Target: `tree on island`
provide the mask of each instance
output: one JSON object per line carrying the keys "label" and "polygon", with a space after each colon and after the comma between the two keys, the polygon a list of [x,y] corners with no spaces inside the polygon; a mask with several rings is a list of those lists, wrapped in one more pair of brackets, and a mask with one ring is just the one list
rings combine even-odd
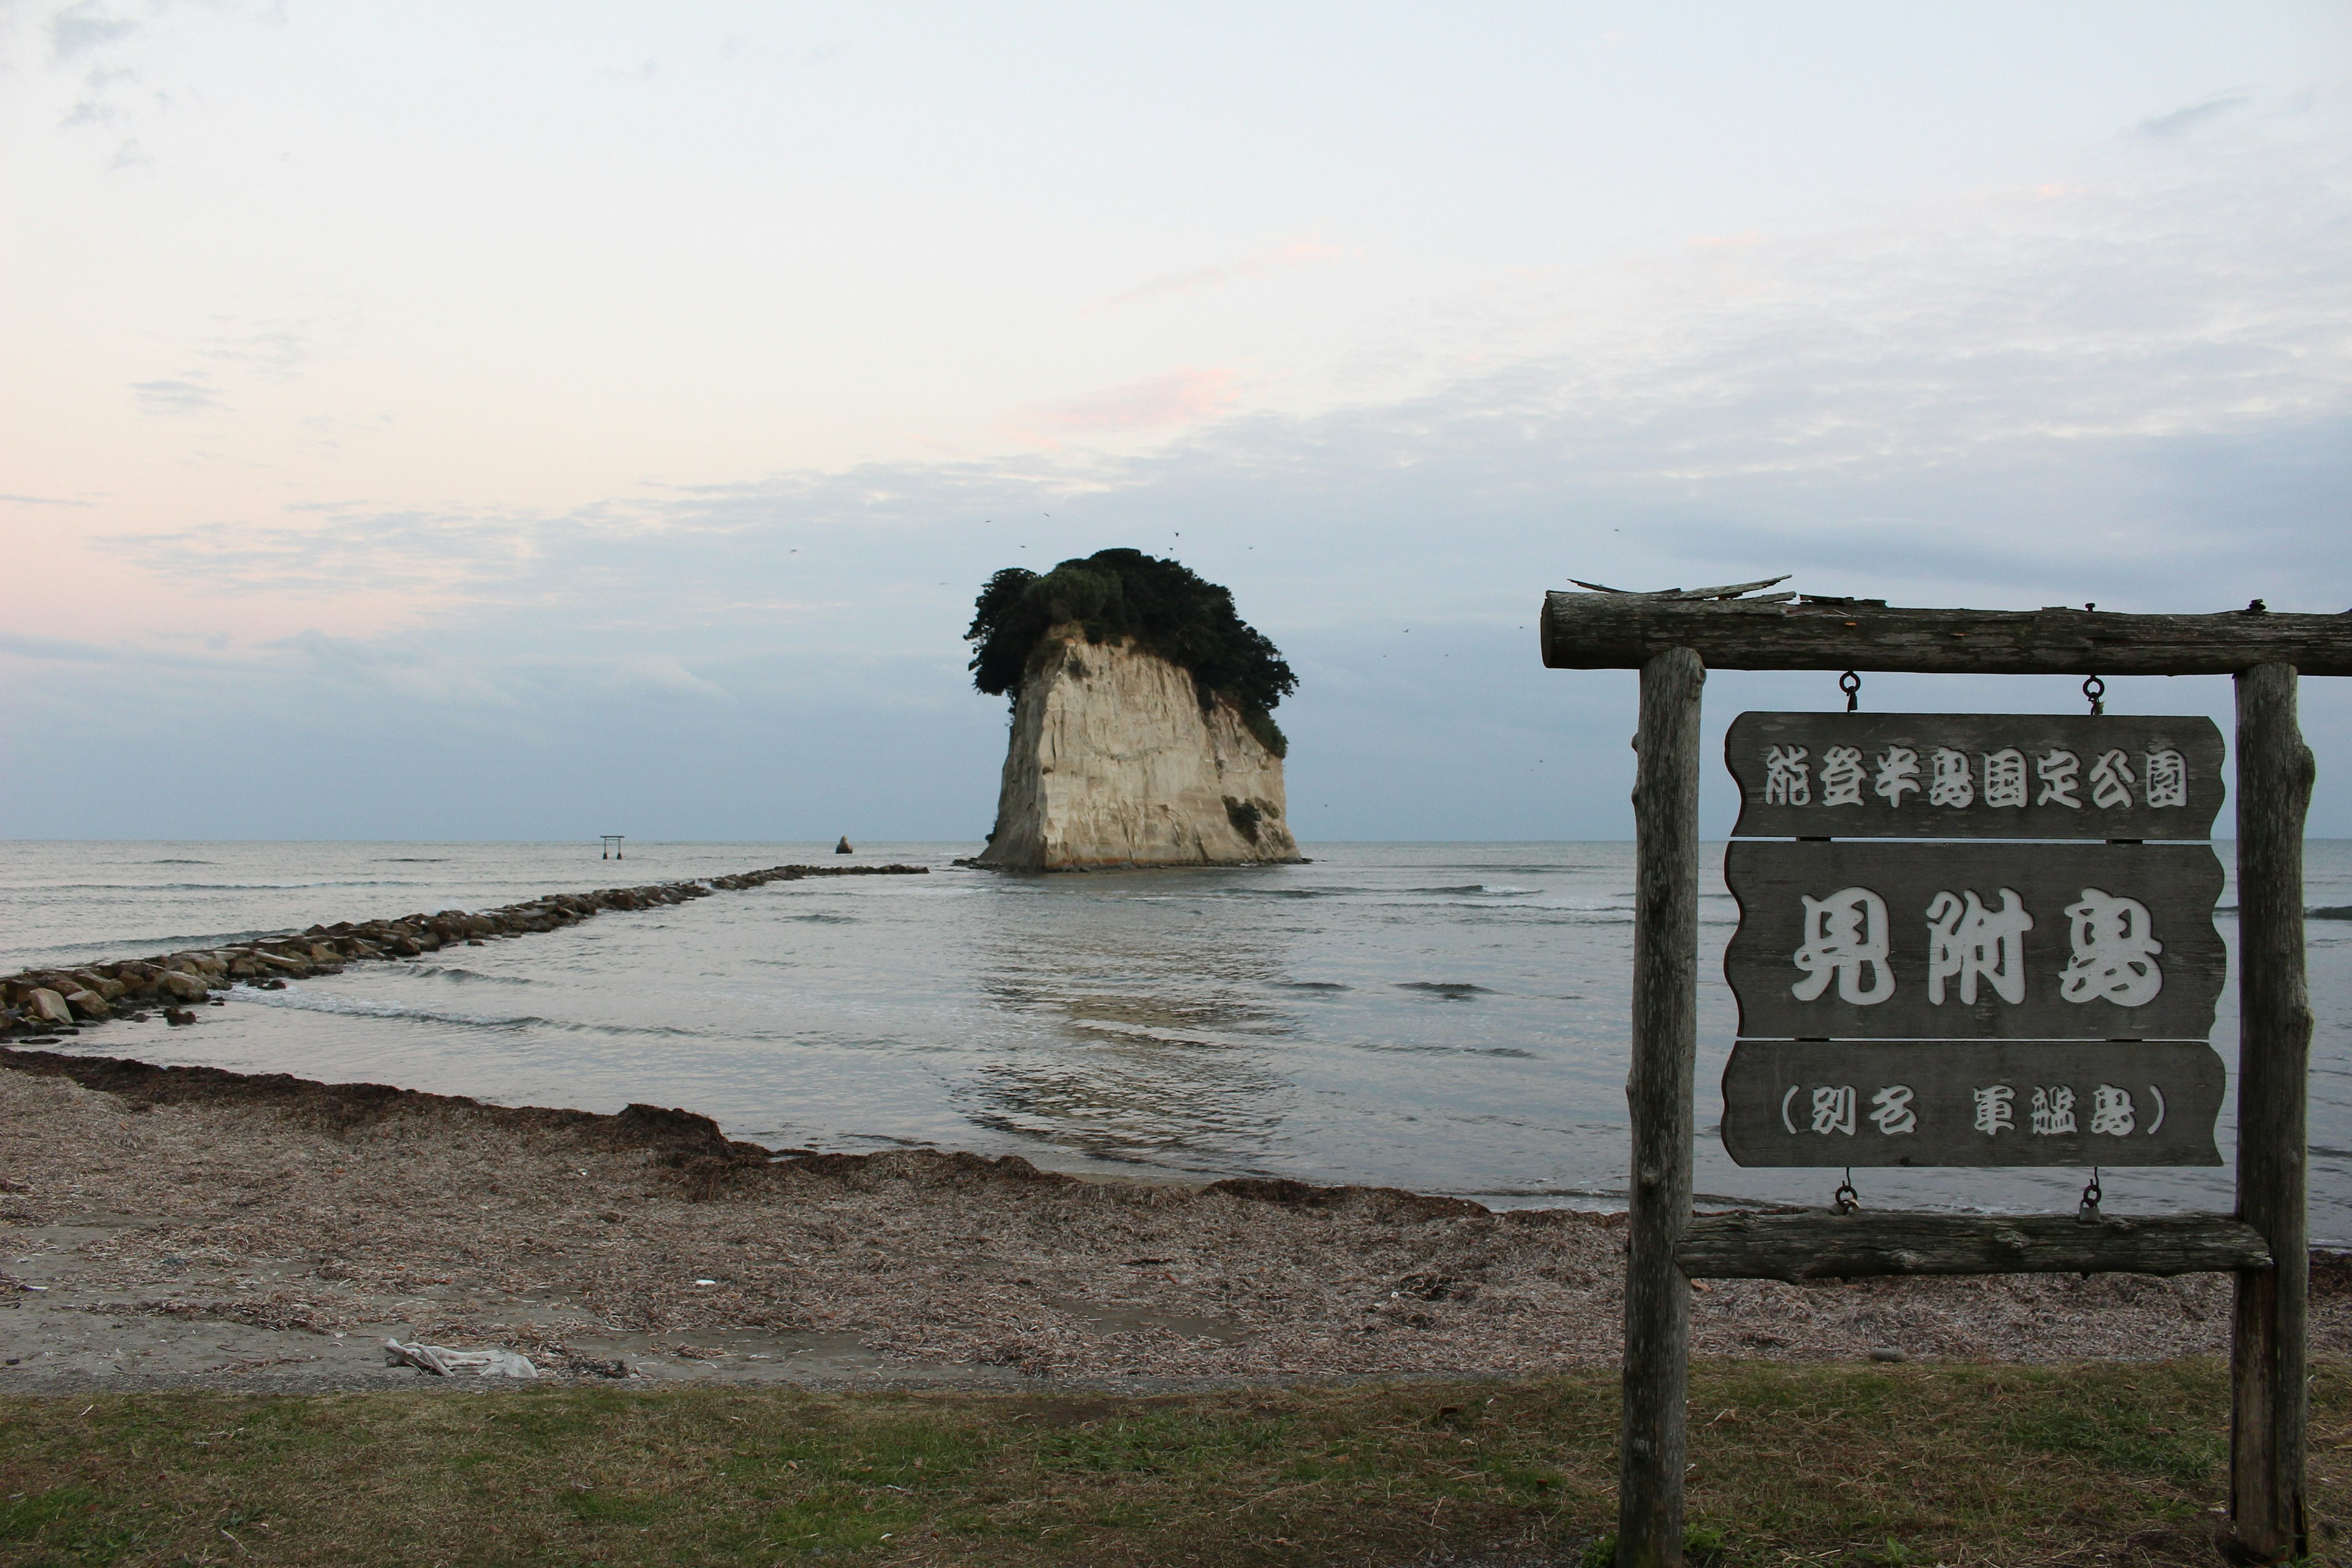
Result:
{"label": "tree on island", "polygon": [[1204,714],[1222,696],[1239,713],[1251,732],[1277,759],[1286,754],[1286,741],[1271,712],[1298,685],[1297,677],[1270,639],[1239,618],[1228,588],[1206,581],[1179,563],[1121,547],[1063,562],[1045,574],[1010,566],[992,575],[979,595],[966,639],[977,645],[969,666],[982,694],[1016,696],[1032,663],[1057,627],[1076,624],[1090,645],[1125,639],[1188,672]]}

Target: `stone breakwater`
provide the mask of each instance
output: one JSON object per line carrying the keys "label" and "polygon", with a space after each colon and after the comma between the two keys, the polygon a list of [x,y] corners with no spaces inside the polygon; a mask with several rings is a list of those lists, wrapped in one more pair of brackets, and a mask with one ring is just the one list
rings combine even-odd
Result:
{"label": "stone breakwater", "polygon": [[160,1006],[173,1024],[193,1022],[192,1005],[218,1003],[210,994],[241,984],[274,990],[291,979],[341,972],[348,962],[415,957],[448,946],[554,931],[609,910],[641,910],[772,883],[816,877],[928,874],[928,867],[896,864],[855,867],[789,865],[691,881],[555,894],[478,912],[458,910],[359,922],[342,921],[213,948],[64,968],[32,969],[0,980],[0,1037],[46,1036]]}

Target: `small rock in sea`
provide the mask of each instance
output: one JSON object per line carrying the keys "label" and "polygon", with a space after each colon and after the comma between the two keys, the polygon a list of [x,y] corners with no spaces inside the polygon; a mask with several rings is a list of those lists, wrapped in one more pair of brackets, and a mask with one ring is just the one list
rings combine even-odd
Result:
{"label": "small rock in sea", "polygon": [[165,1016],[167,1023],[174,1027],[193,1025],[196,1021],[193,1012],[184,1008],[173,1007],[166,1009]]}
{"label": "small rock in sea", "polygon": [[167,996],[182,1001],[194,1001],[203,999],[206,995],[208,988],[204,980],[177,969],[163,973],[160,982],[161,987]]}

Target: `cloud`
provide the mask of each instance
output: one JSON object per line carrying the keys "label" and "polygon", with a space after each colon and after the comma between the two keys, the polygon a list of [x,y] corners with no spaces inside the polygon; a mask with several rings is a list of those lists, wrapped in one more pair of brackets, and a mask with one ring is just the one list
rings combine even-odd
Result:
{"label": "cloud", "polygon": [[94,505],[90,501],[68,499],[0,493],[0,502],[21,505],[86,508]]}
{"label": "cloud", "polygon": [[112,14],[100,0],[77,0],[52,14],[47,25],[54,60],[61,61],[121,40],[139,31],[143,23],[136,19]]}
{"label": "cloud", "polygon": [[235,366],[273,379],[284,379],[299,370],[312,355],[311,324],[306,321],[247,322],[229,316],[214,317],[218,329],[194,351],[205,359]]}
{"label": "cloud", "polygon": [[347,503],[287,509],[313,514],[299,525],[215,522],[169,531],[101,536],[97,542],[131,553],[168,576],[223,594],[297,594],[309,596],[351,594],[483,595],[522,575],[541,531],[562,529],[567,522],[469,510],[433,514],[412,510],[381,510]]}
{"label": "cloud", "polygon": [[1055,447],[1063,437],[1162,433],[1197,424],[1227,410],[1238,398],[1233,371],[1220,367],[1185,367],[1085,394],[1069,399],[1020,410],[1004,423],[1008,433],[1025,443]]}
{"label": "cloud", "polygon": [[1308,241],[1297,241],[1267,249],[1231,262],[1156,278],[1083,307],[1087,313],[1118,310],[1140,303],[1223,288],[1232,283],[1255,279],[1288,268],[1335,262],[1347,255],[1341,247]]}
{"label": "cloud", "polygon": [[222,411],[226,407],[216,392],[198,379],[169,378],[129,384],[129,390],[135,395],[142,414],[151,416],[181,417]]}
{"label": "cloud", "polygon": [[71,129],[85,125],[107,125],[118,122],[124,117],[120,108],[97,98],[89,98],[79,101],[58,121],[60,129]]}
{"label": "cloud", "polygon": [[33,660],[68,661],[82,663],[112,663],[116,657],[111,651],[91,644],[65,639],[27,637],[17,634],[0,632],[0,656]]}
{"label": "cloud", "polygon": [[2218,98],[2143,121],[2135,129],[2135,133],[2142,137],[2162,139],[2178,137],[2251,102],[2251,94],[2238,93]]}
{"label": "cloud", "polygon": [[[1172,553],[1225,584],[1307,678],[1280,717],[1292,737],[1292,814],[1307,837],[1611,837],[1623,834],[1631,678],[1538,668],[1529,611],[1571,575],[1645,587],[1797,573],[1796,589],[1997,607],[2097,600],[2103,608],[2341,610],[2351,602],[2352,260],[2333,239],[2347,217],[2338,155],[2298,164],[2224,128],[2197,140],[2199,171],[2130,141],[2057,196],[2011,192],[1845,232],[1662,253],[1605,276],[1546,277],[1444,323],[1458,357],[1411,391],[1298,415],[1241,409],[1231,372],[1192,366],[1024,412],[1037,447],[1004,460],[888,464],[643,489],[576,510],[392,509],[341,498],[243,521],[104,542],[110,554],[216,596],[233,626],[235,595],[406,595],[413,619],[382,637],[312,635],[169,663],[142,647],[88,657],[16,647],[24,678],[0,680],[0,721],[47,744],[0,751],[0,833],[546,834],[627,823],[679,836],[758,837],[875,822],[908,836],[978,835],[992,802],[1004,708],[971,692],[960,635],[988,573],[1123,543]],[[2073,685],[1871,677],[1865,702],[1937,710],[2080,703]],[[1710,679],[1710,712],[1835,701],[1831,679],[1723,672]],[[2329,776],[2352,764],[2352,694],[2307,682],[2304,721]],[[2226,710],[2226,681],[2114,689],[2118,711]],[[166,802],[133,785],[142,755],[167,749],[184,783]],[[2350,796],[2315,805],[2315,837],[2352,831]],[[1083,433],[1150,437],[1097,447],[1055,441]],[[267,725],[218,726],[221,711],[268,714]]]}

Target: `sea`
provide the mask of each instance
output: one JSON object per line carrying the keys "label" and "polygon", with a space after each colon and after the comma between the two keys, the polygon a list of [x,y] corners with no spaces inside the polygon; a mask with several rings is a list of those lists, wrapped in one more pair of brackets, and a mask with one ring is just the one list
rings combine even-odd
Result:
{"label": "sea", "polygon": [[[1309,845],[1303,866],[1020,877],[956,867],[977,844],[862,843],[847,857],[825,844],[626,843],[617,862],[583,843],[16,842],[0,844],[0,972],[200,947],[317,923],[501,905],[549,892],[695,879],[788,863],[924,865],[929,875],[793,880],[391,963],[363,963],[274,992],[238,987],[190,1027],[113,1022],[49,1048],[608,1111],[637,1100],[708,1113],[732,1136],[771,1146],[863,1152],[919,1146],[1023,1156],[1047,1169],[1158,1182],[1255,1176],[1393,1186],[1512,1206],[1621,1207],[1624,1200],[1633,856],[1629,843],[1339,843]],[[2311,923],[2308,966],[2315,1013],[2310,1125],[2312,1234],[2352,1242],[2352,921]],[[1696,1186],[1706,1202],[1825,1203],[1842,1172],[1741,1169],[1722,1153],[1718,1084],[1737,1018],[1720,960],[1738,917],[1713,846],[1702,877]],[[1853,1173],[1865,1205],[1974,1212],[2073,1210],[2081,1170],[1868,1170]],[[2105,1170],[2107,1213],[2229,1208],[2231,1169]],[[2306,902],[2352,906],[2352,840],[2306,846]],[[2225,989],[2213,1043],[2235,1068],[2235,987]],[[2234,884],[2217,916],[2235,961]],[[2221,1118],[2224,1158],[2234,1147],[2234,1099]]]}

